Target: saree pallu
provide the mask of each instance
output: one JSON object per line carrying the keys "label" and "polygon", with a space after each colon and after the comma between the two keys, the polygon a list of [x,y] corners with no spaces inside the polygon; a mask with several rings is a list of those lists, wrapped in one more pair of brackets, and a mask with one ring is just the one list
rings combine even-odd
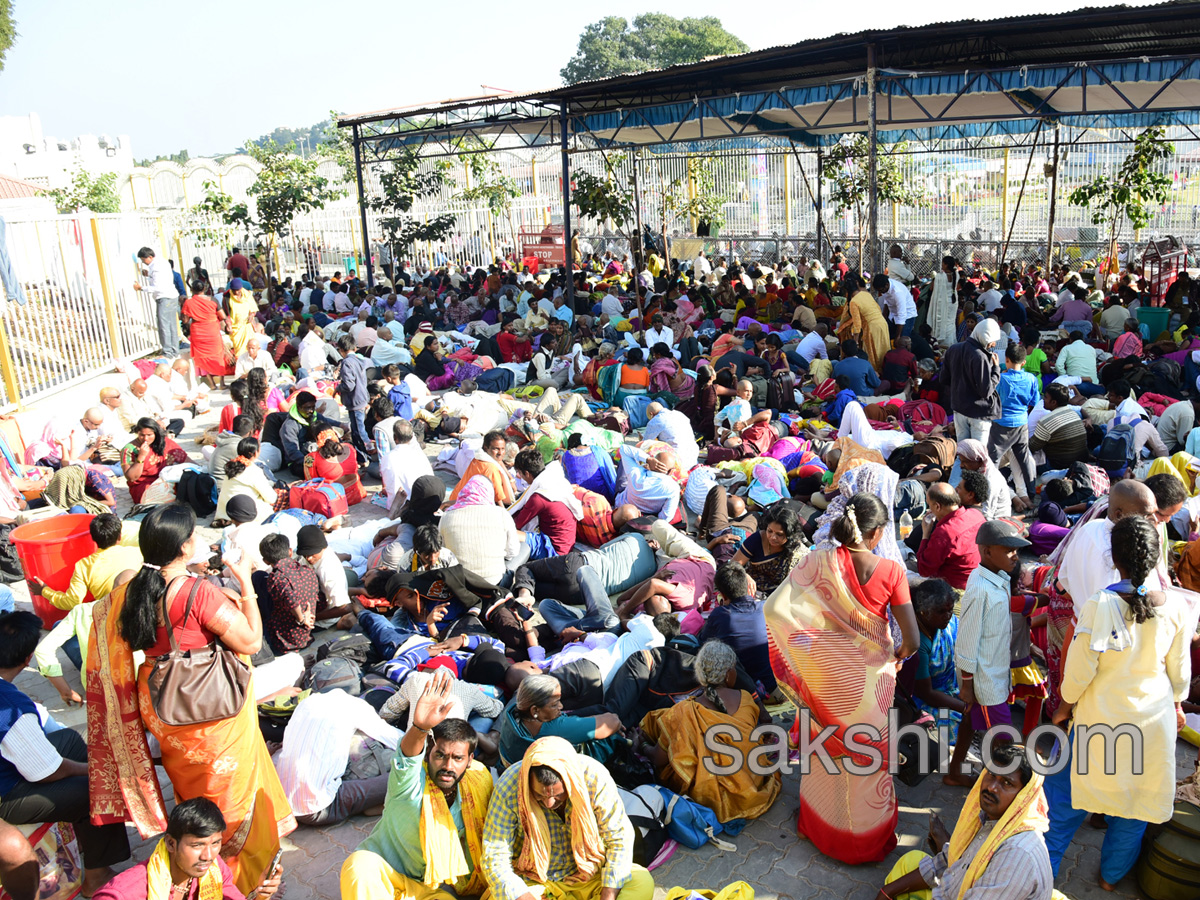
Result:
{"label": "saree pallu", "polygon": [[91,821],[97,825],[131,821],[143,838],[164,832],[167,820],[165,806],[140,715],[136,673],[132,651],[119,633],[119,613],[126,586],[120,586],[95,603],[86,663],[87,735],[89,766],[89,809]]}
{"label": "saree pallu", "polygon": [[239,889],[245,894],[258,885],[280,844],[280,838],[294,830],[297,824],[258,726],[257,708],[253,701],[253,680],[247,690],[247,701],[239,712],[231,718],[197,725],[168,726],[157,717],[149,700],[148,681],[154,661],[147,659],[138,670],[137,689],[142,724],[159,741],[163,766],[171,780],[177,802],[202,796],[214,801],[223,813],[226,825],[220,854],[227,860]]}
{"label": "saree pallu", "polygon": [[[809,552],[767,601],[764,609],[772,665],[781,689],[799,708],[809,710],[811,737],[831,725],[835,732],[822,743],[837,768],[835,773],[827,772],[819,756],[814,754],[801,780],[798,828],[822,853],[851,865],[882,860],[895,847],[898,807],[888,766],[888,712],[891,707],[896,675],[893,644],[886,620],[866,610],[843,575],[836,550]],[[869,741],[859,735],[858,743],[873,747],[883,760],[870,774],[854,775],[845,769],[848,762],[871,765],[869,757],[848,751],[844,743],[846,728],[856,724],[872,726],[880,739]]]}

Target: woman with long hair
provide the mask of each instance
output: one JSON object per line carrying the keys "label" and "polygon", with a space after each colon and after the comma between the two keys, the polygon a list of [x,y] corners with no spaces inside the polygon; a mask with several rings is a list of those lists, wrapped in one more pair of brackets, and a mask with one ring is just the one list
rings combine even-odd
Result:
{"label": "woman with long hair", "polygon": [[[139,545],[144,562],[128,583],[119,586],[97,604],[87,662],[90,804],[93,821],[133,821],[144,837],[165,830],[165,808],[144,734],[149,730],[161,748],[161,763],[171,781],[177,801],[204,796],[219,806],[226,820],[221,849],[243,894],[259,885],[283,837],[297,826],[258,726],[252,679],[240,710],[229,717],[198,724],[168,725],[157,716],[148,680],[157,660],[172,650],[168,624],[181,651],[197,650],[219,639],[226,648],[247,657],[259,651],[262,641],[262,626],[247,556],[228,565],[240,591],[226,590],[190,575],[187,567],[198,551],[194,512],[183,504],[167,504],[150,512],[140,526]],[[145,652],[145,660],[135,669],[134,652]]]}
{"label": "woman with long hair", "polygon": [[[780,689],[806,714],[795,726],[808,728],[813,736],[832,725],[834,732],[823,743],[837,770],[832,775],[816,760],[801,781],[798,830],[827,855],[850,864],[881,861],[895,847],[898,807],[888,766],[888,720],[899,663],[919,648],[919,628],[912,608],[904,565],[874,554],[891,520],[891,510],[873,494],[859,493],[849,498],[830,530],[834,546],[808,552],[764,606],[772,664]],[[845,745],[846,728],[863,724],[874,731],[868,740],[859,735],[855,743],[872,747],[882,757],[881,764]],[[897,648],[889,628],[889,609],[899,625],[901,640]],[[871,774],[853,774],[848,767],[851,762],[871,767]]]}
{"label": "woman with long hair", "polygon": [[225,463],[224,470],[226,477],[221,486],[213,524],[227,520],[226,507],[230,499],[238,495],[248,495],[255,503],[258,513],[254,521],[261,522],[270,516],[272,512],[287,509],[288,491],[282,488],[276,489],[261,466],[256,464],[261,445],[258,439],[250,436],[240,440],[237,446],[237,455]]}
{"label": "woman with long hair", "polygon": [[[1068,744],[1059,743],[1059,754],[1072,757],[1076,751],[1087,754],[1086,775],[1073,758],[1047,779],[1044,788],[1049,807],[1050,826],[1045,839],[1056,876],[1065,851],[1088,813],[1104,814],[1106,822],[1099,877],[1101,887],[1111,891],[1136,863],[1147,824],[1171,820],[1174,808],[1176,731],[1185,724],[1180,704],[1188,696],[1190,640],[1195,631],[1196,616],[1177,594],[1147,588],[1145,583],[1160,561],[1159,533],[1146,518],[1130,514],[1112,527],[1111,542],[1112,562],[1122,579],[1095,593],[1083,603],[1062,673],[1061,702],[1051,720],[1059,726],[1073,720]],[[1133,741],[1086,741],[1084,747],[1074,746],[1075,731],[1132,728],[1139,737],[1136,748]]]}
{"label": "woman with long hair", "polygon": [[366,496],[359,474],[357,453],[350,444],[338,440],[336,435],[330,428],[318,433],[316,440],[317,449],[304,457],[304,471],[305,479],[319,478],[340,483],[345,490],[347,504],[351,506],[361,502]]}
{"label": "woman with long hair", "polygon": [[187,454],[166,432],[156,420],[144,416],[136,423],[133,441],[121,451],[121,463],[127,482],[127,486],[134,503],[141,503],[148,488],[157,481],[161,470],[170,465],[178,465],[187,461]]}

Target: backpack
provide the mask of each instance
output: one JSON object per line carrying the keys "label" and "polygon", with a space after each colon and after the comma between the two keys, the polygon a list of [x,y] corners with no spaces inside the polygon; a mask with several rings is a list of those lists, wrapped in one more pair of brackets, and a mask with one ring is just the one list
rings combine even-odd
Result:
{"label": "backpack", "polygon": [[217,487],[214,478],[209,474],[188,468],[182,475],[176,486],[176,500],[191,506],[198,518],[205,518],[213,515],[217,507],[216,501]]}
{"label": "backpack", "polygon": [[361,671],[357,665],[345,658],[331,657],[317,662],[304,675],[302,686],[314,693],[325,693],[333,690],[340,689],[353,696],[359,696],[361,689]]}
{"label": "backpack", "polygon": [[388,393],[388,399],[391,403],[395,415],[406,420],[412,420],[413,414],[410,386],[406,383],[402,382],[391,387]]}
{"label": "backpack", "polygon": [[752,384],[753,388],[753,395],[750,402],[753,408],[757,410],[761,410],[769,408],[768,396],[769,386],[769,380],[760,374],[747,374],[744,379]]}
{"label": "backpack", "polygon": [[321,646],[317,651],[317,660],[323,660],[329,658],[339,658],[348,660],[360,668],[365,665],[372,654],[372,645],[370,639],[364,634],[349,634],[341,636],[330,642]]}
{"label": "backpack", "polygon": [[1134,439],[1134,433],[1133,426],[1126,424],[1114,424],[1109,426],[1095,454],[1096,462],[1109,473],[1121,474],[1128,465],[1133,455]]}
{"label": "backpack", "polygon": [[633,862],[648,869],[653,868],[665,861],[674,850],[676,843],[670,838],[664,818],[665,803],[661,795],[651,786],[643,786],[632,791],[621,788],[617,789],[627,816],[633,826]]}

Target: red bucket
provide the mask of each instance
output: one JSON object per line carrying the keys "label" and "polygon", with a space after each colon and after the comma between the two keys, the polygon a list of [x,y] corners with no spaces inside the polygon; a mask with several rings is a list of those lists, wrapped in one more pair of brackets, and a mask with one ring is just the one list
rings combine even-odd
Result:
{"label": "red bucket", "polygon": [[[21,560],[32,591],[34,577],[40,578],[48,587],[60,591],[67,589],[77,562],[96,551],[97,547],[90,535],[89,529],[93,516],[89,514],[64,514],[20,526],[11,532],[10,541],[14,545]],[[34,611],[48,628],[66,615],[66,610],[57,609],[41,596],[34,594],[32,598]]]}

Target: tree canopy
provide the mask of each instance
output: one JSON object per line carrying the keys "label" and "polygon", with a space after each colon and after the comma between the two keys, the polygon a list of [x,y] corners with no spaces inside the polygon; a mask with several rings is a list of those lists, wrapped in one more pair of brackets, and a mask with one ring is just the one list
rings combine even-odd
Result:
{"label": "tree canopy", "polygon": [[6,54],[18,36],[12,16],[11,0],[0,0],[0,72],[4,67]]}
{"label": "tree canopy", "polygon": [[632,25],[623,17],[610,16],[587,26],[580,37],[576,53],[561,71],[564,81],[569,84],[698,61],[707,57],[747,52],[749,46],[724,29],[718,17],[688,18],[679,19],[660,13],[646,13],[634,18]]}

